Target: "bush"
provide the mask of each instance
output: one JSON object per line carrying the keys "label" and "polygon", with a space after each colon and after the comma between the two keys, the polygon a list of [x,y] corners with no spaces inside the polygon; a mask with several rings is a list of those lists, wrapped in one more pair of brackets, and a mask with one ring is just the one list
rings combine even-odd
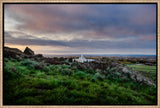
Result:
{"label": "bush", "polygon": [[37,63],[36,61],[33,61],[29,59],[26,59],[20,62],[22,65],[29,67],[28,68],[34,69],[32,68],[36,67],[34,66],[38,64]]}
{"label": "bush", "polygon": [[43,62],[39,62],[41,63],[37,63],[34,65],[34,69],[43,71],[47,72],[51,71],[49,66],[47,66],[47,64]]}
{"label": "bush", "polygon": [[92,82],[96,82],[98,80],[94,77],[93,77],[89,80]]}
{"label": "bush", "polygon": [[8,62],[8,58],[4,58],[4,62]]}
{"label": "bush", "polygon": [[100,74],[98,71],[93,77],[96,79],[100,80],[104,80],[105,76]]}
{"label": "bush", "polygon": [[82,70],[80,71],[85,71],[87,69],[83,64],[79,63],[78,65],[77,63],[77,69]]}
{"label": "bush", "polygon": [[111,80],[115,80],[118,81],[120,77],[121,79],[123,77],[124,79],[124,75],[122,75],[120,71],[119,73],[116,68],[107,68],[106,72],[105,70],[104,73],[106,77],[107,78]]}
{"label": "bush", "polygon": [[116,70],[116,68],[111,68],[109,67],[106,69],[107,73],[114,73]]}
{"label": "bush", "polygon": [[4,69],[4,74],[3,72],[4,77],[4,80],[8,80],[11,79],[9,80],[19,78],[23,76],[21,71],[19,71],[14,67],[9,66],[5,66]]}
{"label": "bush", "polygon": [[87,69],[87,71],[85,72],[92,74],[94,74],[96,72],[92,69]]}
{"label": "bush", "polygon": [[39,70],[43,70],[44,69],[44,65],[42,64],[38,64],[38,63],[34,65],[34,69]]}
{"label": "bush", "polygon": [[74,72],[70,69],[66,68],[64,69],[60,69],[60,73],[63,75],[69,75],[69,76],[73,74]]}
{"label": "bush", "polygon": [[76,87],[78,86],[76,81],[75,80],[71,78],[72,79],[67,79],[59,80],[58,85],[61,86],[67,87],[67,88],[71,90],[72,89],[78,88]]}
{"label": "bush", "polygon": [[39,70],[47,72],[50,71],[50,67],[48,67],[46,63],[42,62],[39,62],[39,63],[35,61],[28,59],[26,59],[20,62],[23,66],[27,66],[27,68],[32,69]]}
{"label": "bush", "polygon": [[68,65],[62,65],[62,68],[70,68],[70,66]]}
{"label": "bush", "polygon": [[[91,78],[91,80],[89,81],[96,82],[97,80],[100,80],[103,81],[105,79],[105,76],[104,75],[102,75],[98,72],[94,74],[94,76]],[[98,70],[97,70],[98,71]]]}
{"label": "bush", "polygon": [[88,76],[87,73],[86,73],[82,71],[79,71],[75,73],[74,76],[78,78],[83,79],[87,77]]}

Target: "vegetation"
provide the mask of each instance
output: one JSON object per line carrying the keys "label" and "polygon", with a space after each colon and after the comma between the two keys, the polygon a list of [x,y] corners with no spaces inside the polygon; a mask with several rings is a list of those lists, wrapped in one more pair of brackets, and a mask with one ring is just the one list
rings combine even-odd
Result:
{"label": "vegetation", "polygon": [[145,64],[155,66],[156,64],[156,59],[152,58],[153,59],[148,59],[148,57],[144,57],[140,58],[131,57],[129,58],[122,58],[118,59],[118,63],[129,64]]}
{"label": "vegetation", "polygon": [[156,66],[151,66],[140,64],[141,65],[133,64],[132,65],[128,65],[129,68],[130,66],[133,70],[138,71],[145,76],[146,76],[151,79],[156,83]]}
{"label": "vegetation", "polygon": [[[98,70],[75,68],[75,65],[78,65],[78,63],[71,63],[67,65],[53,65],[44,63],[43,61],[39,62],[29,59],[22,59],[18,61],[12,58],[4,58],[4,70],[3,77],[4,81],[3,90],[3,99],[4,105],[63,105],[104,105],[115,104],[119,105],[124,104],[157,104],[156,91],[156,87],[137,83],[129,79],[124,78],[118,78],[124,75],[116,73],[116,69],[112,68],[108,68],[103,72]],[[147,72],[154,73],[152,70]]]}

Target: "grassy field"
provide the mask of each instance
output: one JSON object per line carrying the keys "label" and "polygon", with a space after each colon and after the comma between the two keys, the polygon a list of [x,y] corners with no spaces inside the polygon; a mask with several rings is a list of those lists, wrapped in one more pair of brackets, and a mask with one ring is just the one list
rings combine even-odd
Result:
{"label": "grassy field", "polygon": [[28,59],[24,59],[20,61],[14,59],[10,59],[4,58],[4,72],[3,99],[4,105],[19,105],[17,104],[24,105],[100,105],[119,104],[119,105],[123,104],[127,105],[128,104],[156,104],[157,100],[156,99],[156,87],[153,86],[143,85],[140,84],[128,79],[128,81],[116,78],[109,79],[92,70],[88,70],[82,71],[75,68],[70,65],[51,65],[40,62],[33,61]]}
{"label": "grassy field", "polygon": [[145,76],[149,77],[151,79],[156,83],[156,66],[151,66],[145,65],[141,64],[143,65],[131,64],[133,65],[127,65],[127,66],[132,68],[133,70],[138,71]]}

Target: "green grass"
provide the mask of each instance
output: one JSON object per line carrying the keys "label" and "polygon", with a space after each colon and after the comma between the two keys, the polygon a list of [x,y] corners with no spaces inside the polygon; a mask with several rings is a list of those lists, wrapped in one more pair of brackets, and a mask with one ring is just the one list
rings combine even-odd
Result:
{"label": "green grass", "polygon": [[[62,105],[106,105],[113,104],[111,105],[117,104],[121,105],[122,104],[156,104],[157,100],[156,99],[156,87],[152,86],[145,85],[141,85],[137,83],[130,80],[125,81],[109,79],[103,75],[92,71],[91,70],[81,71],[74,68],[70,65],[51,65],[43,67],[48,69],[47,71],[35,68],[37,64],[41,66],[43,64],[35,61],[25,60],[25,59],[19,62],[15,60],[5,59],[4,66],[4,88],[3,99],[4,105]],[[32,63],[32,65],[25,63],[27,62]]]}
{"label": "green grass", "polygon": [[145,76],[146,76],[151,79],[156,83],[156,66],[150,66],[141,64],[143,65],[132,64],[134,65],[127,65],[127,66],[132,68],[133,70],[138,71]]}

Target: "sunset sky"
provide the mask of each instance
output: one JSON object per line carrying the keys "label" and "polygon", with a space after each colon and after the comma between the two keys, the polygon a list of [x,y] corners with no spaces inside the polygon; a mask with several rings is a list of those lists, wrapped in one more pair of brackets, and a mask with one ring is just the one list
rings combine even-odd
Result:
{"label": "sunset sky", "polygon": [[62,54],[60,55],[71,54],[156,54],[156,4],[4,4],[4,34],[5,46],[13,47],[14,48],[18,48],[23,51],[27,45],[28,46],[35,51],[36,54],[39,53],[46,55],[55,55]]}

